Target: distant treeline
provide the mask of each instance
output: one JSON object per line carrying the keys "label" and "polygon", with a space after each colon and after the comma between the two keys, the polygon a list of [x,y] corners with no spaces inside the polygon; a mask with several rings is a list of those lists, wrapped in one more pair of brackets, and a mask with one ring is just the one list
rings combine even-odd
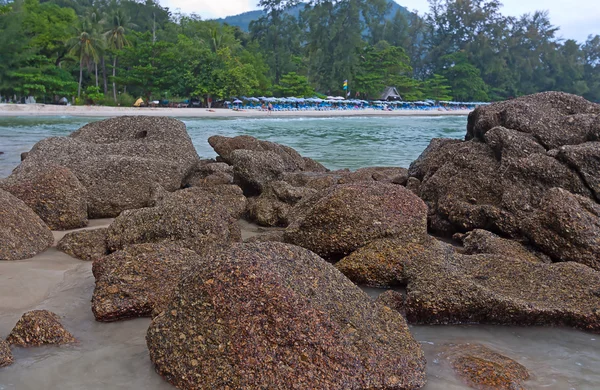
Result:
{"label": "distant treeline", "polygon": [[[546,12],[537,11],[517,18],[502,15],[499,1],[471,0],[430,0],[430,11],[422,16],[399,9],[394,13],[392,0],[314,0],[306,4],[287,0],[259,0],[264,12],[260,18],[250,23],[249,32],[215,21],[204,21],[198,16],[172,13],[154,1],[110,0],[0,0],[0,100],[32,96],[48,102],[75,95],[80,103],[113,104],[131,104],[139,95],[152,100],[201,99],[217,100],[246,95],[304,96],[349,94],[353,98],[376,99],[386,86],[395,86],[405,100],[426,99],[468,101],[500,100],[541,91],[558,90],[581,95],[593,101],[600,101],[600,36],[590,36],[584,43],[556,38],[557,28],[551,24]],[[344,80],[348,80],[348,90],[343,89]]]}

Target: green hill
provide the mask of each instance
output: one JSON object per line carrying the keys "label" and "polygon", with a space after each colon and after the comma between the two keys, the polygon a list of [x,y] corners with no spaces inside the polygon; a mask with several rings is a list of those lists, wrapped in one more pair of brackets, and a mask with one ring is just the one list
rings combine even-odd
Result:
{"label": "green hill", "polygon": [[[265,14],[265,12],[261,10],[256,10],[243,13],[238,15],[230,16],[224,18],[216,19],[217,21],[228,24],[228,25],[240,27],[244,31],[249,31],[249,26],[251,22],[257,20]],[[386,16],[389,19],[393,18],[397,11],[400,11],[406,14],[411,13],[408,9],[398,4],[393,0],[387,0],[390,5],[390,9]],[[302,9],[305,7],[305,4],[300,4],[291,8],[287,12],[293,16],[297,17]]]}

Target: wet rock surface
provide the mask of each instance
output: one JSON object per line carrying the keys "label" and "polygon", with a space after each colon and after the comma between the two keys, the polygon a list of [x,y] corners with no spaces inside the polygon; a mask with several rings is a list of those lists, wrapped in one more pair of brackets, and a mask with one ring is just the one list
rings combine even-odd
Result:
{"label": "wet rock surface", "polygon": [[68,169],[61,166],[31,165],[13,174],[0,184],[1,188],[25,202],[46,224],[51,230],[66,230],[80,228],[86,226],[88,222],[87,203],[87,191],[72,172]]}
{"label": "wet rock surface", "polygon": [[1,339],[0,340],[0,368],[8,366],[14,363],[14,359],[9,345],[5,340]]}
{"label": "wet rock surface", "polygon": [[311,250],[323,257],[332,260],[338,260],[370,242],[382,238],[396,238],[408,241],[419,240],[426,235],[426,217],[427,209],[424,203],[411,192],[402,186],[375,182],[369,183],[358,183],[333,186],[299,203],[295,210],[296,216],[284,234],[285,241]]}
{"label": "wet rock surface", "polygon": [[96,259],[93,264],[93,272],[96,279],[95,288],[92,299],[92,310],[97,321],[113,321],[136,317],[150,316],[154,313],[160,313],[171,299],[174,291],[182,276],[190,271],[193,266],[201,263],[201,258],[193,251],[171,244],[142,244],[127,247],[108,256]]}
{"label": "wet rock surface", "polygon": [[45,250],[53,244],[53,238],[52,233],[45,223],[22,201],[5,191],[0,190],[0,260],[19,260],[32,257]]}
{"label": "wet rock surface", "polygon": [[226,245],[232,242],[241,241],[241,234],[240,229],[225,206],[212,195],[200,189],[192,188],[172,193],[167,193],[154,201],[156,205],[152,207],[135,210],[127,210],[114,220],[108,228],[107,235],[107,243],[110,251],[115,251],[132,244],[168,242],[176,242],[186,248],[201,252],[210,246],[219,245]]}
{"label": "wet rock surface", "polygon": [[67,137],[53,137],[38,142],[29,153],[26,160],[15,170],[15,174],[20,175],[22,171],[51,164],[63,166],[70,169],[87,191],[88,214],[90,218],[115,217],[123,210],[145,207],[149,204],[152,186],[157,183],[169,191],[173,191],[181,187],[183,179],[199,160],[197,154],[182,122],[167,117],[123,116],[88,124]]}
{"label": "wet rock surface", "polygon": [[91,261],[108,254],[107,235],[107,228],[98,228],[98,229],[78,231],[66,234],[57,244],[57,249],[71,256],[82,260]]}
{"label": "wet rock surface", "polygon": [[[562,93],[549,92],[516,99],[479,108],[470,115],[466,141],[434,140],[409,170],[410,175],[421,182],[415,190],[429,207],[428,223],[431,232],[447,236],[482,228],[510,239],[529,240],[533,247],[556,261],[576,261],[598,269],[598,263],[593,258],[600,258],[600,244],[596,230],[597,212],[593,211],[597,198],[597,158],[600,154],[600,144],[597,140],[600,133],[600,105],[590,103],[579,97]],[[562,198],[570,197],[572,204],[569,210],[557,203],[558,191],[564,191]],[[562,249],[550,244],[550,235],[560,238]],[[576,228],[575,232],[560,230],[567,225]],[[546,224],[555,227],[543,229],[538,226]],[[591,226],[588,232],[583,231],[584,224]]]}
{"label": "wet rock surface", "polygon": [[204,265],[182,281],[168,309],[154,318],[146,336],[151,358],[159,374],[179,388],[287,388],[310,389],[316,388],[339,389],[367,388],[390,389],[417,389],[425,384],[424,359],[420,346],[412,337],[400,314],[382,305],[374,305],[367,295],[318,256],[302,248],[279,243],[237,244],[225,252],[206,261]]}
{"label": "wet rock surface", "polygon": [[6,340],[8,344],[21,347],[34,347],[44,345],[60,345],[78,342],[62,325],[59,318],[56,314],[46,310],[34,310],[24,314],[15,326],[9,335]]}
{"label": "wet rock surface", "polygon": [[444,356],[449,362],[458,376],[462,378],[469,386],[475,389],[486,390],[492,389],[505,390],[525,390],[526,388],[523,383],[530,376],[527,368],[517,362],[490,349],[482,345],[476,344],[460,344],[458,345],[450,345],[444,353]]}

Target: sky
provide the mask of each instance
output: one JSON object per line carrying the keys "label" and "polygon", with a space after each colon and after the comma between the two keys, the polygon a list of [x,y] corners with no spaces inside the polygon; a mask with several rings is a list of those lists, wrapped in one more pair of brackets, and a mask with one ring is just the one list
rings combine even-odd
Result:
{"label": "sky", "polygon": [[[548,10],[553,24],[561,28],[558,35],[566,39],[575,39],[582,42],[590,35],[600,34],[600,0],[501,0],[504,5],[502,12],[506,15],[517,16],[537,10]],[[196,13],[204,19],[218,18],[238,14],[252,10],[257,9],[258,0],[159,0],[162,5],[168,7],[173,11],[179,9],[185,13]],[[394,0],[399,4],[411,10],[417,10],[421,15],[428,10],[428,0]]]}

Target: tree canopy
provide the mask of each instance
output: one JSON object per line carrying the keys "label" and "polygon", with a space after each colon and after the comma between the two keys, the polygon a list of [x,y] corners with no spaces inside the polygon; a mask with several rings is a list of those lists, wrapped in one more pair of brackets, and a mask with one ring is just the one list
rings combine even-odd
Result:
{"label": "tree canopy", "polygon": [[430,0],[430,11],[423,15],[401,9],[389,0],[258,0],[264,12],[250,24],[249,31],[198,16],[174,13],[154,0],[0,0],[0,97],[13,99],[32,95],[49,102],[77,96],[80,103],[125,104],[140,96],[150,100],[188,99],[221,100],[247,95],[312,96],[316,94],[337,95],[376,99],[387,86],[394,86],[406,101],[423,99],[469,101],[500,100],[547,90],[558,90],[581,95],[593,101],[600,101],[600,36],[591,36],[584,42],[557,37],[558,27],[551,24],[547,12],[539,10],[517,17],[503,15],[501,3],[495,0]]}

